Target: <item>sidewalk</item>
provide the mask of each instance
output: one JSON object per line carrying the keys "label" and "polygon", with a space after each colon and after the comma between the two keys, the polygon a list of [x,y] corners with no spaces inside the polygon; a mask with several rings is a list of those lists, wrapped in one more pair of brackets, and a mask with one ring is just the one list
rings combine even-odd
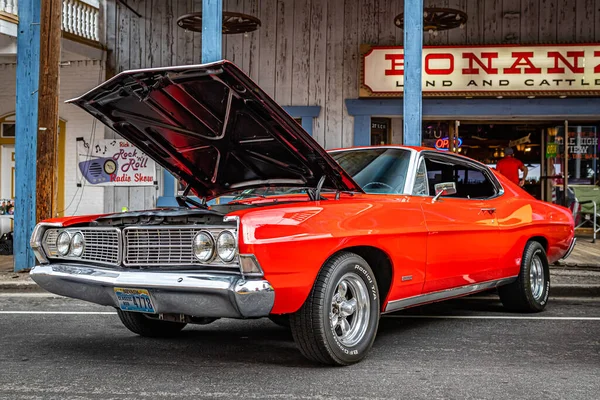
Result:
{"label": "sidewalk", "polygon": [[[562,260],[555,264],[550,266],[551,280],[551,296],[556,297],[600,297],[600,237],[593,245],[591,236],[578,236],[578,240],[574,250],[567,260]],[[19,292],[46,292],[29,278],[29,272],[13,272],[13,256],[0,256],[0,293]]]}

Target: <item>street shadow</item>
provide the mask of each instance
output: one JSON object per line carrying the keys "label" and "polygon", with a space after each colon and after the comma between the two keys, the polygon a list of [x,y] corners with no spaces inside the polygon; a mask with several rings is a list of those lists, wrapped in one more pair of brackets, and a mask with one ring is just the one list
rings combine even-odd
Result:
{"label": "street shadow", "polygon": [[[256,364],[298,368],[329,368],[314,363],[304,358],[294,343],[292,335],[288,329],[277,326],[265,318],[254,320],[220,320],[208,325],[189,325],[176,337],[164,339],[146,338],[135,335],[122,326],[117,316],[111,316],[106,319],[103,327],[96,332],[66,336],[50,336],[39,344],[44,349],[40,349],[48,358],[82,357],[103,363],[125,360],[143,364],[189,364],[194,366],[233,363]],[[384,350],[392,338],[395,346],[404,346],[402,337],[411,337],[424,331],[437,330],[439,325],[444,323],[444,319],[400,318],[383,317],[380,322],[378,335],[373,348],[375,352]],[[495,312],[501,308],[496,297],[488,299],[474,301],[456,300],[414,308],[393,315],[411,314],[426,315],[463,315],[482,311]]]}

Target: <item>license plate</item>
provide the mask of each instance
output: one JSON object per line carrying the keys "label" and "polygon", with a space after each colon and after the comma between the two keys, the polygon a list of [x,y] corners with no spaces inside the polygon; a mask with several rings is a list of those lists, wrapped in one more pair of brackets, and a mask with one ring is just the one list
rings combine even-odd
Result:
{"label": "license plate", "polygon": [[143,289],[121,288],[114,288],[115,293],[121,310],[156,314],[153,303],[148,290]]}

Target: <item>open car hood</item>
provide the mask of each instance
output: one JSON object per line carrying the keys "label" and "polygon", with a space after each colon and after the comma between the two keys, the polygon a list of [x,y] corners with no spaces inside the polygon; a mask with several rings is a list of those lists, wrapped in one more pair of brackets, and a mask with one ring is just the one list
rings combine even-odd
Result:
{"label": "open car hood", "polygon": [[67,101],[83,108],[137,147],[186,184],[199,196],[208,199],[238,190],[269,185],[316,187],[321,178],[325,177],[323,188],[362,192],[361,188],[311,136],[272,99],[235,65],[225,60],[209,64],[124,71],[78,98]]}

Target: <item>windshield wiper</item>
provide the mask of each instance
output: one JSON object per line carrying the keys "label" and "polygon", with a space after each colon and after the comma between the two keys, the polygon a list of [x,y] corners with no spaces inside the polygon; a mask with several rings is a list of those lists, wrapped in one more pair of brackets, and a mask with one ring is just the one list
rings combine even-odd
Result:
{"label": "windshield wiper", "polygon": [[182,194],[183,195],[177,195],[176,198],[177,203],[182,207],[185,207],[190,208],[189,206],[190,204],[200,208],[204,208],[207,209],[208,207],[206,204],[206,199],[203,197],[201,200],[201,202],[197,202],[197,201],[188,197],[188,195],[191,189],[191,185],[189,183],[185,188]]}

